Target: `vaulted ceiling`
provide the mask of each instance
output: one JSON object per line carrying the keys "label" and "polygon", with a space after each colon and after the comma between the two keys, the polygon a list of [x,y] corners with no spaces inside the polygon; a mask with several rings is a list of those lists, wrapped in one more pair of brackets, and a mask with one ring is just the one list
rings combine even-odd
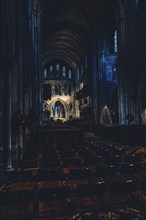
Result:
{"label": "vaulted ceiling", "polygon": [[76,69],[76,65],[80,65],[85,55],[89,55],[92,54],[98,40],[100,33],[105,29],[112,29],[115,24],[117,16],[120,11],[121,6],[123,11],[123,4],[124,0],[62,0],[43,0],[43,63],[44,66],[50,63],[54,60],[60,60],[64,61],[69,64],[74,71]]}

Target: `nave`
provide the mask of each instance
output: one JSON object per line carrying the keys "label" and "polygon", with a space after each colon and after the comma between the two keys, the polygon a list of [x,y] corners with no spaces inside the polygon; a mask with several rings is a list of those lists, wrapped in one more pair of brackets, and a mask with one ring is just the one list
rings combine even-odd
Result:
{"label": "nave", "polygon": [[[80,134],[79,128],[76,133],[72,133],[72,139],[68,138],[68,142],[61,143],[61,141],[55,143],[50,141],[49,134],[43,131],[43,135],[38,135],[37,141],[36,151],[31,154],[28,160],[28,155],[18,164],[17,169],[1,173],[0,197],[1,199],[1,219],[4,220],[35,220],[43,219],[46,220],[83,220],[87,219],[106,220],[144,220],[146,216],[146,180],[145,176],[146,172],[146,154],[145,147],[131,146],[113,142],[94,135],[90,133],[86,133],[79,139],[73,139],[73,135],[79,138]],[[40,148],[45,150],[40,152]],[[79,136],[77,135],[79,131]]]}
{"label": "nave", "polygon": [[146,220],[146,135],[146,18],[146,0],[0,0],[0,220],[81,220],[85,219],[108,220]]}

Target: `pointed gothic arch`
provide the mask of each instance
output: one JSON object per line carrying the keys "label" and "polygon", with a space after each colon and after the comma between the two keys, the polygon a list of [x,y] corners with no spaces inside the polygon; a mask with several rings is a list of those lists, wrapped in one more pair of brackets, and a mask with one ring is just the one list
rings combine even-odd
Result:
{"label": "pointed gothic arch", "polygon": [[52,117],[54,117],[53,114],[53,107],[57,101],[58,102],[61,103],[62,107],[63,105],[64,113],[64,117],[66,121],[69,120],[69,107],[68,103],[63,100],[59,98],[53,98],[55,99],[51,100],[49,104],[48,104],[50,112],[50,117],[54,118]]}

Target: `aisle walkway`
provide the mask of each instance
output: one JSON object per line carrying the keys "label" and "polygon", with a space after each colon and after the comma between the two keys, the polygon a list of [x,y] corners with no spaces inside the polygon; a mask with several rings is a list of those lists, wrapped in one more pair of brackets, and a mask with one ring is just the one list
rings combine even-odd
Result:
{"label": "aisle walkway", "polygon": [[[70,143],[57,143],[51,145],[48,138],[40,140],[39,144],[46,150],[38,159],[22,161],[23,167],[19,171],[5,172],[6,181],[0,185],[1,211],[0,216],[2,220],[36,220],[40,219],[49,220],[82,220],[86,219],[107,220],[119,220],[123,214],[129,218],[128,220],[132,219],[131,216],[136,215],[138,220],[144,220],[146,212],[145,209],[146,205],[145,194],[145,167],[146,161],[144,155],[140,153],[130,154],[130,147],[98,137],[93,133],[84,133],[84,144]],[[127,207],[129,211],[127,214]]]}

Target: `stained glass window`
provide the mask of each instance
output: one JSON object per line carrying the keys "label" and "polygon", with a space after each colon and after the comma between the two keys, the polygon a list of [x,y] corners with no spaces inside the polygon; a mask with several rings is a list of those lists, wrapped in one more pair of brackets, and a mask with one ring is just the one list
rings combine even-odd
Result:
{"label": "stained glass window", "polygon": [[71,79],[72,77],[72,73],[70,69],[68,73],[68,78]]}
{"label": "stained glass window", "polygon": [[66,77],[66,69],[64,65],[62,68],[62,78],[65,79]]}
{"label": "stained glass window", "polygon": [[52,78],[53,78],[53,66],[51,65],[49,69],[49,77]]}
{"label": "stained glass window", "polygon": [[60,78],[60,65],[58,64],[56,64],[56,78]]}
{"label": "stained glass window", "polygon": [[114,35],[114,51],[116,54],[117,50],[117,30],[115,30]]}
{"label": "stained glass window", "polygon": [[44,69],[44,79],[47,79],[47,69]]}

